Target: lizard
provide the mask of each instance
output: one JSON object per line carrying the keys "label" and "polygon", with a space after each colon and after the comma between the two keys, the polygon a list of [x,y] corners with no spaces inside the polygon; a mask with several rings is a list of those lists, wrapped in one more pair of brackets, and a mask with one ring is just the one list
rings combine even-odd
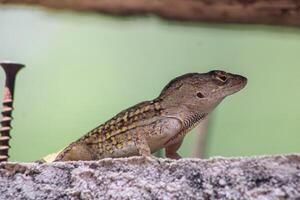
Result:
{"label": "lizard", "polygon": [[150,101],[144,101],[121,112],[111,119],[95,128],[74,142],[69,145],[54,157],[54,161],[97,160],[110,157],[111,158],[135,156],[135,155],[148,156],[152,156],[152,153],[160,149],[165,148],[166,158],[177,159],[181,158],[177,151],[180,147],[185,136],[189,131],[195,127],[226,97],[241,90],[247,83],[247,78],[240,75],[229,73],[219,70],[214,70],[206,73],[188,73],[173,79],[165,86],[158,97]]}

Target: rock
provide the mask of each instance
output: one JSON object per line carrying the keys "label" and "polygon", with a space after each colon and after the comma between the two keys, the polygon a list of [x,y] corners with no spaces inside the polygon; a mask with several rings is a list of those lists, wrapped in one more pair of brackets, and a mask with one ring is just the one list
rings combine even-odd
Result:
{"label": "rock", "polygon": [[237,158],[214,158],[206,160],[196,159],[185,159],[177,160],[137,157],[114,159],[105,159],[98,161],[59,162],[47,164],[29,163],[15,163],[9,162],[0,164],[0,199],[105,199],[225,199],[296,199],[300,199],[300,155],[269,156]]}

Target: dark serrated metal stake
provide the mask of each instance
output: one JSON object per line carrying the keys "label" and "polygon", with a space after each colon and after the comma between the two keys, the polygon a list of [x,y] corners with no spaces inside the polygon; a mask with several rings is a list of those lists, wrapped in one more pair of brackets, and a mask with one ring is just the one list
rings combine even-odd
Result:
{"label": "dark serrated metal stake", "polygon": [[9,148],[10,148],[9,144],[10,134],[12,117],[13,104],[14,88],[15,80],[17,72],[21,69],[21,68],[26,67],[22,64],[10,62],[0,62],[0,65],[3,69],[5,73],[5,84],[3,102],[2,118],[0,124],[1,122],[0,135],[0,162],[7,161],[9,157],[8,152]]}

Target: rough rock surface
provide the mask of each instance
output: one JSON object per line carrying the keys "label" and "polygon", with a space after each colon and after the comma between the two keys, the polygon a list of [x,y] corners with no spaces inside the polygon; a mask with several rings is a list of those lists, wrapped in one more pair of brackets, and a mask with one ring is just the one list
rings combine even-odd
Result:
{"label": "rough rock surface", "polygon": [[196,159],[185,159],[177,160],[136,157],[120,159],[106,159],[98,161],[84,162],[61,162],[48,164],[28,163],[0,163],[0,199],[122,199],[263,199],[300,199],[300,155],[287,155],[285,156],[270,156],[243,158],[214,158],[206,160]]}

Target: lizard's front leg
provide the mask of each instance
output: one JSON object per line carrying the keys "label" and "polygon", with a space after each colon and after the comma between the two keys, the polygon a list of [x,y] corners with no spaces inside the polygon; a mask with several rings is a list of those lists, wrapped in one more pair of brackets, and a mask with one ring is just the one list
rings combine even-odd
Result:
{"label": "lizard's front leg", "polygon": [[146,138],[143,134],[139,133],[138,132],[135,142],[136,146],[138,150],[139,155],[143,156],[152,157],[150,148],[147,142]]}
{"label": "lizard's front leg", "polygon": [[177,152],[177,151],[180,147],[183,141],[183,139],[182,139],[177,142],[165,148],[166,156],[167,158],[176,159],[180,159],[181,157]]}

